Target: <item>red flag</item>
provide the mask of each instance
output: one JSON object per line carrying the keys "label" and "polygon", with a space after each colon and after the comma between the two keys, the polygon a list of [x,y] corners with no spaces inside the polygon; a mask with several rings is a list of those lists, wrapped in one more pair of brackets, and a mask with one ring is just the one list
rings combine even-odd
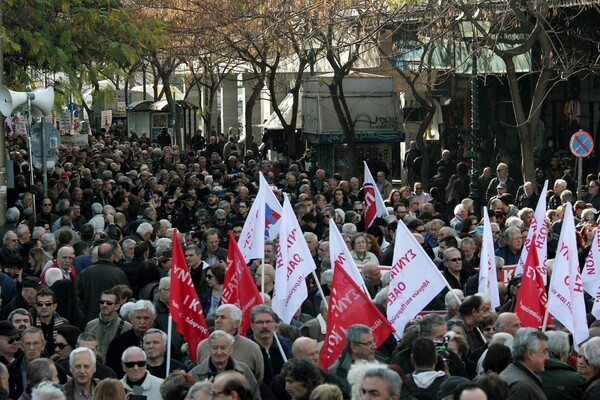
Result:
{"label": "red flag", "polygon": [[189,355],[192,362],[196,363],[197,346],[201,341],[209,336],[209,334],[199,300],[180,244],[177,238],[178,233],[175,229],[173,236],[173,240],[171,276],[171,284],[169,312],[178,332],[183,336],[184,340],[188,342]]}
{"label": "red flag", "polygon": [[233,231],[229,231],[229,243],[227,263],[227,269],[225,274],[222,298],[222,304],[235,304],[242,312],[242,321],[239,327],[239,334],[245,337],[250,325],[250,310],[255,306],[263,303],[260,293],[254,282],[254,279],[246,263],[232,232]]}
{"label": "red flag", "polygon": [[518,316],[523,327],[532,327],[538,329],[542,326],[547,307],[548,299],[542,276],[538,271],[539,261],[535,245],[536,237],[535,232],[531,239],[520,288],[516,301],[515,312]]}
{"label": "red flag", "polygon": [[373,336],[379,346],[394,332],[394,328],[348,274],[344,268],[336,268],[333,279],[330,297],[330,302],[328,306],[327,333],[319,358],[319,367],[325,371],[339,358],[345,346],[345,331],[353,324],[363,324],[369,326],[373,331]]}

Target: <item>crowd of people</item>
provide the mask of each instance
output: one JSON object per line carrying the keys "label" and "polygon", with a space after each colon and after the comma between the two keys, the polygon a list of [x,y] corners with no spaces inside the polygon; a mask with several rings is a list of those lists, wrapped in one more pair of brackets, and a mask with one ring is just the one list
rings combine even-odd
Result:
{"label": "crowd of people", "polygon": [[[389,210],[366,228],[362,217],[365,209],[361,179],[320,169],[310,148],[297,161],[281,155],[276,161],[261,158],[257,148],[242,149],[232,135],[197,133],[185,147],[173,145],[166,131],[157,139],[130,137],[113,130],[90,136],[88,147],[59,147],[57,165],[48,171],[46,196],[40,173],[31,174],[29,156],[22,137],[10,136],[8,148],[15,175],[15,189],[9,190],[6,223],[0,227],[3,243],[0,249],[0,399],[124,399],[127,392],[131,399],[203,399],[225,397],[244,399],[516,399],[595,398],[600,389],[600,329],[590,317],[590,340],[575,354],[566,331],[558,323],[548,332],[522,327],[514,308],[522,276],[499,283],[502,306],[494,311],[486,294],[478,293],[478,269],[483,230],[476,205],[488,207],[499,269],[517,263],[540,195],[547,197],[548,256],[553,257],[563,221],[563,204],[573,203],[582,264],[595,236],[600,199],[598,176],[588,176],[585,187],[578,189],[558,157],[536,173],[536,181],[520,184],[504,162],[484,169],[478,180],[480,197],[473,198],[468,163],[455,161],[445,149],[429,182],[421,182],[419,173],[406,164],[408,183],[396,189],[385,171],[374,171],[376,186]],[[357,323],[346,329],[344,353],[327,371],[318,368],[319,350],[327,335],[328,299],[333,277],[329,255],[329,221],[333,219],[360,270],[369,296],[385,316],[389,278],[386,266],[392,266],[395,235],[402,220],[442,273],[450,285],[431,302],[420,318],[410,322],[399,341],[392,335],[384,343],[375,342],[371,328]],[[265,303],[250,309],[250,331],[239,334],[242,312],[237,306],[222,303],[230,230],[237,241],[258,190],[259,173],[263,174],[277,198],[289,197],[315,264],[325,300],[311,277],[306,279],[310,295],[288,325],[270,308],[277,262],[277,241],[265,241],[265,258],[248,264]],[[167,336],[173,239],[181,242],[193,284],[211,334],[198,346],[195,364],[189,356],[187,344],[175,328]],[[410,144],[411,160],[418,150]],[[550,190],[542,193],[547,178]]]}

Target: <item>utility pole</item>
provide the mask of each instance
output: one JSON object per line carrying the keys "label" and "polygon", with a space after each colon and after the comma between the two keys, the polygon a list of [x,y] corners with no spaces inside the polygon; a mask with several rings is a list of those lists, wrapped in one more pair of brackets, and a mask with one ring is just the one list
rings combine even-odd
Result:
{"label": "utility pole", "polygon": [[[5,118],[0,112],[0,224],[4,224],[6,215],[7,203],[7,193],[6,170],[6,162],[7,154],[6,156],[5,129]],[[4,1],[0,0],[0,88],[3,84],[3,33],[2,35],[3,27],[3,11]]]}

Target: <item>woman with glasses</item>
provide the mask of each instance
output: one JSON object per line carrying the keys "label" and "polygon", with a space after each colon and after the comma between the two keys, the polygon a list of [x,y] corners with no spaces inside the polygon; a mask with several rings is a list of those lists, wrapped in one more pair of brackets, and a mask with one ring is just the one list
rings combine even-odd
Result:
{"label": "woman with glasses", "polygon": [[57,330],[55,341],[55,345],[54,354],[52,358],[57,366],[59,373],[59,378],[61,378],[61,383],[66,383],[66,374],[69,370],[69,357],[71,353],[77,346],[77,339],[82,332],[78,327],[71,325],[62,325]]}
{"label": "woman with glasses", "polygon": [[368,235],[364,233],[358,233],[352,240],[352,248],[351,255],[357,266],[358,265],[364,265],[368,263],[373,263],[379,266],[379,261],[374,253],[367,251],[367,241],[369,241]]}
{"label": "woman with glasses", "polygon": [[202,311],[206,318],[214,315],[217,309],[221,304],[223,291],[223,287],[225,275],[225,266],[218,264],[210,266],[206,276],[209,288],[204,294],[201,300]]}

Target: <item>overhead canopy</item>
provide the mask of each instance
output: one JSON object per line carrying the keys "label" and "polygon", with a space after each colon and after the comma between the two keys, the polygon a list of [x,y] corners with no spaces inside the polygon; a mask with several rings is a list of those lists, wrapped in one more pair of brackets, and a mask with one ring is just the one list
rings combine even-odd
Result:
{"label": "overhead canopy", "polygon": [[[287,124],[290,124],[292,119],[293,101],[293,93],[288,93],[284,99],[279,105],[279,108]],[[257,125],[268,130],[284,130],[283,126],[279,118],[274,111],[270,116],[264,123]],[[298,97],[299,103],[297,114],[296,125],[296,129],[302,129],[302,102],[300,101],[302,94],[301,92]]]}
{"label": "overhead canopy", "polygon": [[152,100],[142,100],[136,102],[130,103],[128,107],[127,108],[128,111],[149,111],[150,107],[153,102]]}
{"label": "overhead canopy", "polygon": [[[184,100],[184,94],[175,86],[170,86],[170,90],[174,93],[175,100]],[[130,92],[144,93],[144,85],[139,85],[129,88]],[[153,97],[154,91],[154,85],[150,84],[146,84],[146,92],[147,96]],[[159,96],[163,89],[163,85],[158,84],[157,88]]]}

